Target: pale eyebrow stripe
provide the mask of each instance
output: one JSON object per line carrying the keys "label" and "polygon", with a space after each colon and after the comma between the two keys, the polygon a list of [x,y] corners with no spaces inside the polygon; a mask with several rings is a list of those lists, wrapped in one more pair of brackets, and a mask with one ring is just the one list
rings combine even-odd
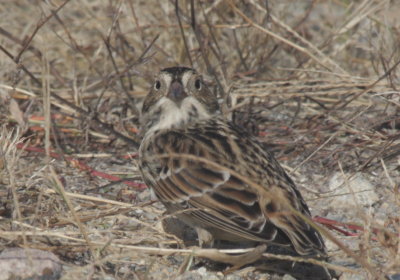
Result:
{"label": "pale eyebrow stripe", "polygon": [[172,77],[168,74],[164,73],[161,73],[160,78],[163,79],[164,83],[165,82],[167,89],[168,90],[172,81]]}
{"label": "pale eyebrow stripe", "polygon": [[193,73],[191,71],[187,71],[183,73],[182,79],[182,83],[185,89],[187,89],[187,85],[190,78]]}

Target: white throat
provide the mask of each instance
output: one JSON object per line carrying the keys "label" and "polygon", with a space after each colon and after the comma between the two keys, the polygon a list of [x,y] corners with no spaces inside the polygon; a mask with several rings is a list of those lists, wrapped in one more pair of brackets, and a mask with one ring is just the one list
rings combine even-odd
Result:
{"label": "white throat", "polygon": [[143,120],[146,122],[152,122],[150,126],[146,132],[146,135],[150,135],[159,130],[164,130],[174,128],[184,127],[189,123],[210,118],[211,116],[204,108],[204,106],[196,99],[190,96],[185,98],[179,106],[173,101],[166,97],[161,98],[154,106],[154,109],[150,112],[147,120]]}

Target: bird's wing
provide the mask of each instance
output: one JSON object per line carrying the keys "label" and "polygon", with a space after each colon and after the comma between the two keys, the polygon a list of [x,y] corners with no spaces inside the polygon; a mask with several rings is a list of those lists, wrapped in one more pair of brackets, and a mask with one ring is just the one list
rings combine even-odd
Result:
{"label": "bird's wing", "polygon": [[270,242],[293,247],[298,254],[307,255],[324,252],[324,245],[320,234],[294,212],[309,216],[309,211],[298,190],[282,168],[270,154],[263,150],[262,145],[255,140],[245,135],[233,127],[215,122],[213,126],[202,127],[200,134],[198,129],[188,130],[184,133],[178,130],[164,133],[157,136],[150,147],[152,158],[147,162],[157,162],[157,168],[153,168],[152,180],[150,184],[161,201],[175,210],[182,211],[202,227],[214,229],[248,240]]}

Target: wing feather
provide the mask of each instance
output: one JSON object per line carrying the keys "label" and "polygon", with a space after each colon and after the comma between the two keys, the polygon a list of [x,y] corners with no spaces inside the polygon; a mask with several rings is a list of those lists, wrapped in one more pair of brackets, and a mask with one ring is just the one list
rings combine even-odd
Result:
{"label": "wing feather", "polygon": [[[321,236],[305,221],[293,213],[292,208],[309,217],[309,210],[295,186],[283,169],[271,155],[262,149],[262,145],[255,140],[243,135],[234,127],[215,121],[214,125],[198,127],[184,131],[174,130],[156,135],[152,146],[153,160],[152,165],[156,162],[160,165],[156,170],[165,170],[160,174],[153,174],[153,178],[157,178],[152,186],[160,200],[166,205],[173,205],[172,209],[193,209],[185,214],[190,216],[199,225],[211,231],[219,230],[229,235],[249,240],[277,243],[284,246],[293,246],[296,252],[302,255],[306,255],[317,252],[324,253],[324,246]],[[224,168],[217,168],[209,166],[204,162],[183,158],[168,158],[168,153],[181,154],[191,154],[192,156],[205,157],[215,163],[219,164]],[[232,170],[248,178],[256,184],[262,185],[267,196],[261,193],[227,170]],[[157,160],[153,155],[166,155],[167,159]]]}

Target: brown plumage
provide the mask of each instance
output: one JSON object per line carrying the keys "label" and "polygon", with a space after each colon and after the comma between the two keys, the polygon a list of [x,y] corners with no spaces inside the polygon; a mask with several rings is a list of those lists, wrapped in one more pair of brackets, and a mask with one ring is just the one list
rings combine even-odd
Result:
{"label": "brown plumage", "polygon": [[197,230],[201,244],[212,245],[213,240],[244,241],[272,244],[292,249],[296,254],[304,256],[325,256],[325,248],[323,240],[319,233],[300,217],[296,212],[310,218],[310,212],[300,193],[293,182],[280,165],[258,140],[220,116],[217,99],[204,84],[200,75],[192,69],[181,67],[163,69],[156,79],[153,87],[144,102],[142,113],[142,132],[144,136],[140,149],[140,167],[145,183],[152,188],[159,199],[166,207],[168,211],[176,214],[178,218]]}

